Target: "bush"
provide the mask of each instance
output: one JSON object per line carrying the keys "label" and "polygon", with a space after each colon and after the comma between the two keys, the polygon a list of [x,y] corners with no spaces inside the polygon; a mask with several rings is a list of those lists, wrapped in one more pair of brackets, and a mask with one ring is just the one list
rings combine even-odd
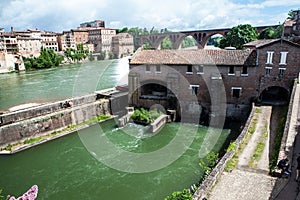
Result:
{"label": "bush", "polygon": [[168,196],[164,199],[167,200],[191,200],[193,195],[186,189],[182,190],[184,191],[177,191],[173,192],[171,196]]}
{"label": "bush", "polygon": [[156,109],[149,111],[143,108],[139,109],[135,109],[134,113],[131,115],[131,119],[132,119],[137,123],[141,123],[147,125],[151,123],[163,113],[161,112]]}

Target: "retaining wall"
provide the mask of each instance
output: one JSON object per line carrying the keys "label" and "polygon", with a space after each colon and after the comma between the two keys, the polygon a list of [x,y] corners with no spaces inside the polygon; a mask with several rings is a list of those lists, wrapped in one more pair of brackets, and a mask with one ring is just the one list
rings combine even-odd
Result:
{"label": "retaining wall", "polygon": [[0,115],[0,126],[2,126],[8,124],[13,123],[27,119],[44,115],[52,113],[61,111],[65,109],[63,105],[66,101],[70,102],[72,103],[72,107],[76,107],[82,105],[94,102],[96,101],[97,95],[95,94],[90,94],[88,95],[82,96],[55,102],[32,107],[12,112],[7,113]]}
{"label": "retaining wall", "polygon": [[63,101],[47,104],[23,110],[16,112],[8,113],[0,116],[5,120],[6,124],[2,124],[0,127],[0,146],[4,147],[9,144],[14,143],[27,138],[31,137],[35,137],[36,135],[49,133],[54,131],[60,129],[67,127],[67,126],[79,124],[84,121],[89,120],[94,117],[98,115],[105,114],[111,114],[110,105],[109,99],[102,99],[96,100],[96,95],[92,94],[94,95],[89,95],[72,99],[71,100],[73,103],[72,107],[67,108],[63,108],[60,106]]}

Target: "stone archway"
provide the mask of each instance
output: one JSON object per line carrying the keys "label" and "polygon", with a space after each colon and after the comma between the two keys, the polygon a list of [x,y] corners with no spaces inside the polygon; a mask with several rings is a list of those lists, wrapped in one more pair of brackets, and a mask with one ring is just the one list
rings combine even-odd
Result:
{"label": "stone archway", "polygon": [[272,86],[263,90],[260,95],[259,100],[260,103],[270,105],[283,105],[288,103],[290,95],[289,96],[289,91],[282,87],[278,86]]}

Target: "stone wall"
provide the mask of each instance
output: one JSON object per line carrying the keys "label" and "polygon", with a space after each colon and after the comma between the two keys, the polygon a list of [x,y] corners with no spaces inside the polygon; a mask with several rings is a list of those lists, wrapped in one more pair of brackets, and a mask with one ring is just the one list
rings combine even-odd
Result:
{"label": "stone wall", "polygon": [[98,115],[105,114],[111,114],[110,105],[109,99],[102,99],[96,100],[96,94],[75,98],[71,100],[73,104],[72,107],[65,108],[61,107],[61,103],[66,101],[61,101],[31,108],[1,115],[2,121],[6,124],[2,123],[0,127],[0,146],[5,146],[9,144],[14,143],[19,141],[30,137],[34,137],[40,134],[47,134],[59,129],[62,129],[68,126],[73,125],[79,124],[84,121],[89,120],[94,117]]}
{"label": "stone wall", "polygon": [[40,116],[56,112],[62,111],[66,108],[64,108],[64,103],[67,101],[72,103],[72,107],[76,107],[82,105],[90,103],[95,102],[97,97],[95,94],[90,94],[83,96],[74,98],[61,101],[54,102],[52,103],[44,104],[37,106],[12,112],[7,113],[0,115],[0,127],[7,124],[13,123],[31,118]]}
{"label": "stone wall", "polygon": [[254,113],[254,105],[253,103],[251,112],[247,121],[244,127],[244,128],[239,136],[235,141],[236,145],[235,151],[230,151],[226,153],[225,154],[220,160],[211,172],[193,195],[193,200],[201,200],[206,196],[220,176],[224,170],[225,167],[227,163],[233,156],[241,143],[244,139],[246,135],[251,121]]}

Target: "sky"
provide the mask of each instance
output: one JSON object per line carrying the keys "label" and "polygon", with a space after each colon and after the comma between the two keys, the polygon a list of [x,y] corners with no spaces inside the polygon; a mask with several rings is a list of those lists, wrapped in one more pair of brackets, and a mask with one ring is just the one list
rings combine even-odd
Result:
{"label": "sky", "polygon": [[254,26],[276,25],[284,22],[290,10],[296,10],[300,9],[300,0],[286,0],[282,1],[278,0],[67,0],[0,0],[0,26],[9,32],[12,26],[16,30],[37,29],[49,31],[60,32],[77,28],[80,23],[97,20],[95,19],[105,20],[106,27],[111,28],[136,27],[151,29],[153,27],[159,29],[166,28],[172,31],[201,30],[223,28],[230,28],[242,24],[250,24]]}

